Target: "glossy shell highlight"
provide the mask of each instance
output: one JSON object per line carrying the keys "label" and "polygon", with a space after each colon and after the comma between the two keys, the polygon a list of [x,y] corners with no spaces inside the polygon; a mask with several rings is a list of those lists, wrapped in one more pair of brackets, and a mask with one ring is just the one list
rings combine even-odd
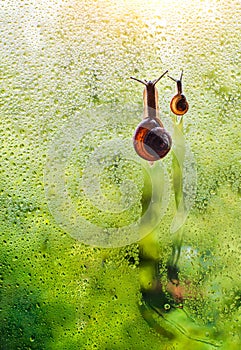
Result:
{"label": "glossy shell highlight", "polygon": [[158,119],[153,119],[147,118],[142,121],[137,127],[133,138],[133,142],[134,148],[137,154],[144,159],[150,161],[156,161],[161,159],[165,157],[171,148],[172,142],[171,137],[167,131],[164,128],[160,120]]}
{"label": "glossy shell highlight", "polygon": [[177,115],[183,115],[188,111],[189,107],[188,103],[185,96],[182,94],[176,94],[172,99],[170,103],[170,107],[172,112]]}

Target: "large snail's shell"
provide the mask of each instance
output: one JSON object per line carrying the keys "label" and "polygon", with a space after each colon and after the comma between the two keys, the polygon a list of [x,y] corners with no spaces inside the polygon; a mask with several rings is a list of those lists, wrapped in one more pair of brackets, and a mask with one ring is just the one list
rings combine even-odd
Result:
{"label": "large snail's shell", "polygon": [[184,95],[182,94],[176,94],[172,99],[170,105],[170,107],[173,113],[177,115],[184,115],[188,110],[189,106],[187,101]]}
{"label": "large snail's shell", "polygon": [[135,132],[133,140],[134,148],[138,155],[146,160],[151,161],[155,161],[160,159],[166,156],[166,154],[170,151],[172,142],[171,138],[167,131],[164,129],[162,124],[160,120],[156,118],[154,119],[146,118],[139,124]]}

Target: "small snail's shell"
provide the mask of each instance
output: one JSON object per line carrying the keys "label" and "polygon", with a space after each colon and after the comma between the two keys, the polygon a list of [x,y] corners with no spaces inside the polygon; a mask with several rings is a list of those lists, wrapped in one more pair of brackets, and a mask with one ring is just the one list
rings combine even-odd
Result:
{"label": "small snail's shell", "polygon": [[166,154],[170,151],[172,142],[171,138],[167,131],[164,128],[160,120],[156,118],[146,118],[139,124],[135,132],[133,140],[134,148],[138,155],[144,159],[152,162],[160,159],[166,156]]}
{"label": "small snail's shell", "polygon": [[173,113],[177,115],[184,115],[188,110],[189,106],[187,101],[184,95],[182,94],[176,94],[172,99],[170,105],[170,107]]}

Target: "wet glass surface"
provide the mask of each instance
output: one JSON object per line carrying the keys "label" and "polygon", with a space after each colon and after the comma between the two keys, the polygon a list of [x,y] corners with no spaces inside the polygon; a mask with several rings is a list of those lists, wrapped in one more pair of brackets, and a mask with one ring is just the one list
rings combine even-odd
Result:
{"label": "wet glass surface", "polygon": [[[148,0],[28,1],[2,1],[0,10],[1,22],[1,136],[0,169],[1,295],[0,348],[4,350],[21,349],[90,349],[125,350],[237,349],[241,348],[240,209],[240,61],[241,1],[196,0],[192,1]],[[189,111],[182,117],[174,117],[169,103],[177,92],[173,81],[164,76],[158,84],[160,119],[173,138],[172,150],[166,157],[152,165],[139,157],[133,148],[132,137],[143,116],[142,85],[130,80],[130,76],[149,81],[156,79],[168,68],[171,77],[179,77],[183,68],[183,92],[189,102]]]}

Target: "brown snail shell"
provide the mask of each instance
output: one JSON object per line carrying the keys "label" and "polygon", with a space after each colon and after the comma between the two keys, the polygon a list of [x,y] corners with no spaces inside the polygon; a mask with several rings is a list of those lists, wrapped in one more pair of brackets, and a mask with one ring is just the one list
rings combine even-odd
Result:
{"label": "brown snail shell", "polygon": [[177,115],[184,115],[188,110],[189,106],[185,96],[182,94],[176,94],[172,99],[170,103],[170,107],[173,113]]}
{"label": "brown snail shell", "polygon": [[165,157],[171,148],[172,142],[171,137],[168,132],[164,129],[163,125],[159,119],[155,118],[145,118],[137,127],[133,139],[134,148],[137,154],[144,159],[150,161],[150,162],[154,161],[159,160]]}

